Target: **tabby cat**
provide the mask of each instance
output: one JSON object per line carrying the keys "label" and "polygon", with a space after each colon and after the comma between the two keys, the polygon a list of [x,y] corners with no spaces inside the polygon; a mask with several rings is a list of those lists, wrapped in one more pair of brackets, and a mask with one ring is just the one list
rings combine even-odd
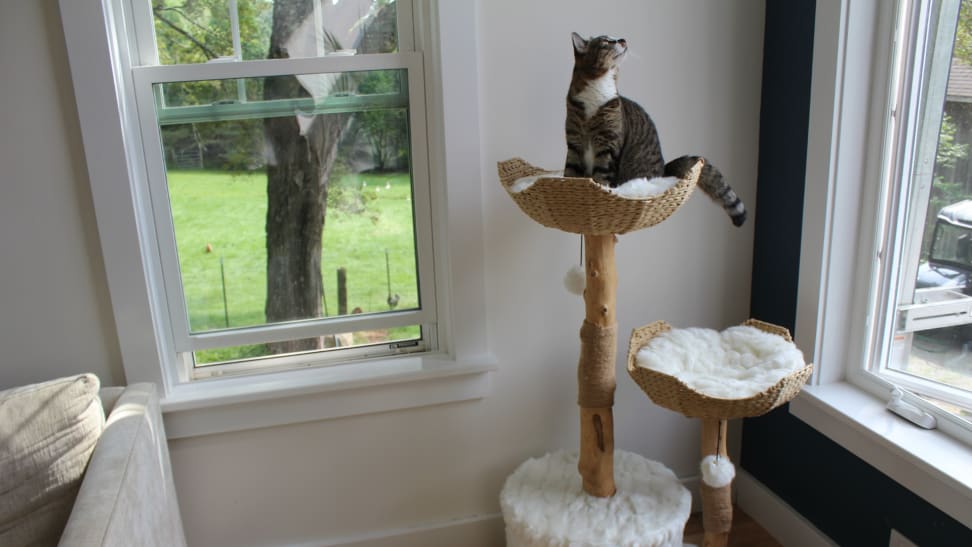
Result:
{"label": "tabby cat", "polygon": [[[665,165],[655,125],[645,110],[632,100],[619,95],[617,85],[618,68],[627,50],[626,40],[604,36],[587,39],[572,33],[575,61],[567,99],[566,133],[567,149],[564,177],[591,177],[600,184],[615,187],[631,179],[670,176],[681,178],[697,161],[699,157],[683,156]],[[697,186],[725,209],[734,225],[741,226],[746,218],[746,210],[740,199],[725,181],[723,175],[707,160],[702,170]]]}

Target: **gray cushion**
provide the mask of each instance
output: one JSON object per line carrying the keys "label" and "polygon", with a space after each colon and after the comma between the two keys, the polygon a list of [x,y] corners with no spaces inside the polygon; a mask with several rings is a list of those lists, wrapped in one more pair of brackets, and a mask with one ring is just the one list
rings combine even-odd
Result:
{"label": "gray cushion", "polygon": [[104,426],[105,416],[98,394],[100,383],[93,373],[76,376],[0,391],[0,523],[0,546],[55,545],[67,521],[89,460]]}

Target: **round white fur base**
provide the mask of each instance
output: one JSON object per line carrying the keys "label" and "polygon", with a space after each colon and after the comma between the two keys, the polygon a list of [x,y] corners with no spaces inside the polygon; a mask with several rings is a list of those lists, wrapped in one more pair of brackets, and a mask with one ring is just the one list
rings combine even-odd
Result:
{"label": "round white fur base", "polygon": [[689,517],[691,506],[691,495],[672,472],[663,465],[629,452],[615,450],[614,467],[617,493],[611,498],[597,498],[584,493],[577,469],[578,453],[562,451],[524,462],[507,478],[500,497],[508,547],[554,547],[629,546],[650,547],[681,546],[685,524]]}

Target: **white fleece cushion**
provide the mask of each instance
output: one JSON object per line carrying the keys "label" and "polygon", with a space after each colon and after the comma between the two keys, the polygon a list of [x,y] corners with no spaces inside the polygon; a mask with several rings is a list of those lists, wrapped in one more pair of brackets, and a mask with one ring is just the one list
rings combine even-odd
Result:
{"label": "white fleece cushion", "polygon": [[104,426],[105,416],[98,394],[100,386],[98,378],[91,373],[0,391],[0,509],[0,545],[56,545],[69,516],[89,459]]}
{"label": "white fleece cushion", "polygon": [[[676,185],[680,180],[675,177],[657,177],[649,179],[642,177],[626,181],[616,187],[608,188],[613,194],[629,199],[643,199],[661,194]],[[510,185],[510,193],[520,193],[531,187],[539,178],[552,177],[563,177],[563,170],[553,172],[546,172],[538,175],[519,178]]]}
{"label": "white fleece cushion", "polygon": [[676,377],[692,389],[710,397],[726,399],[744,399],[761,393],[791,373],[805,366],[802,352],[792,343],[781,337],[750,326],[735,326],[720,332],[709,329],[696,328],[674,329],[656,336],[637,352],[635,361],[636,365]]}
{"label": "white fleece cushion", "polygon": [[584,493],[577,469],[578,453],[562,451],[524,462],[507,479],[500,495],[508,547],[549,547],[638,546],[642,547],[681,546],[683,531],[691,510],[691,494],[665,466],[633,453],[616,450],[614,460],[616,494],[609,498],[594,497]]}

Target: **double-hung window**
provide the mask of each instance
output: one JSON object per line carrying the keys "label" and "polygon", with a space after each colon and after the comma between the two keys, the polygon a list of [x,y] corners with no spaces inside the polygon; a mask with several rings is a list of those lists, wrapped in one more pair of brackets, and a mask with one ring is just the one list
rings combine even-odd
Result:
{"label": "double-hung window", "polygon": [[[449,97],[475,97],[476,69],[461,60],[475,55],[473,7],[417,0],[62,0],[61,9],[109,287],[127,380],[156,382],[162,387],[164,408],[177,436],[473,398],[484,395],[493,365],[481,335],[481,317],[460,310],[482,308],[479,185],[452,183],[446,204],[446,180],[477,181],[478,171],[477,113]],[[238,410],[208,423],[191,413],[230,403]],[[460,219],[463,233],[472,237],[460,245],[444,235]],[[285,405],[256,409],[290,396],[293,416],[277,415]],[[302,398],[310,394],[328,401],[311,407]],[[447,138],[453,154],[462,164],[444,157]],[[461,219],[446,214],[451,208],[466,210]],[[245,413],[239,403],[256,405]],[[450,292],[457,284],[470,290]]]}
{"label": "double-hung window", "polygon": [[258,365],[324,361],[321,351],[340,354],[339,359],[425,349],[434,339],[435,316],[422,63],[420,54],[413,53],[409,2],[370,0],[333,2],[296,0],[196,2],[137,1],[133,11],[140,62],[132,72],[168,313],[177,352],[183,356],[191,376],[209,375],[211,370],[247,371]]}
{"label": "double-hung window", "polygon": [[240,0],[201,1],[134,0],[115,3],[134,36],[131,76],[145,166],[147,214],[160,264],[163,299],[175,349],[189,378],[415,351],[435,348],[436,328],[423,67],[421,54],[414,52],[409,1],[360,0],[356,1]]}

